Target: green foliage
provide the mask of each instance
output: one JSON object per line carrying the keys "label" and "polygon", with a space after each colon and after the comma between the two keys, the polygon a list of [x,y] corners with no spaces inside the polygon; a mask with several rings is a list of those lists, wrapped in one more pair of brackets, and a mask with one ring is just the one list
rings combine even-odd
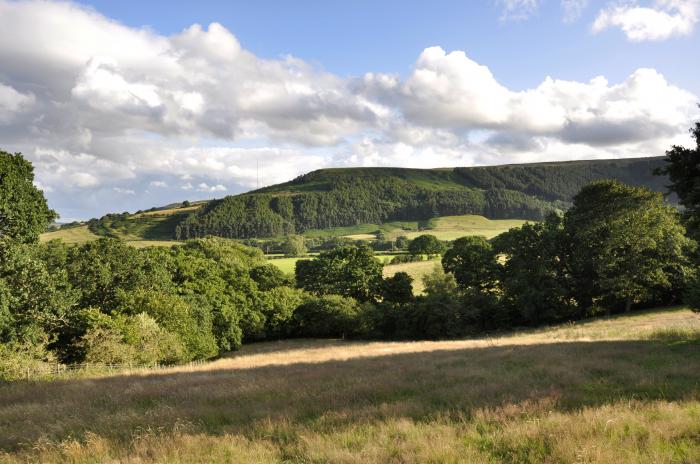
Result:
{"label": "green foliage", "polygon": [[404,304],[410,302],[413,298],[412,277],[404,272],[398,272],[390,277],[383,279],[381,291],[382,301],[400,304]]}
{"label": "green foliage", "polygon": [[643,188],[627,186],[616,181],[599,181],[584,187],[574,199],[574,205],[565,216],[564,225],[569,252],[568,264],[577,292],[576,296],[583,308],[598,305],[630,309],[632,305],[645,301],[671,288],[682,288],[692,273],[687,256],[693,251],[695,244],[685,236],[676,211],[663,203],[662,195]]}
{"label": "green foliage", "polygon": [[289,277],[276,266],[273,264],[267,264],[255,267],[250,270],[250,277],[257,283],[259,290],[268,291],[281,286],[289,286],[293,285],[291,277]]}
{"label": "green foliage", "polygon": [[295,334],[295,330],[294,318],[296,309],[310,298],[308,294],[302,290],[297,289],[284,286],[280,286],[263,293],[260,298],[261,310],[265,317],[265,329],[262,338],[284,338]]}
{"label": "green foliage", "polygon": [[426,255],[430,256],[443,254],[447,248],[445,244],[433,235],[425,234],[417,237],[411,241],[408,247],[408,252],[412,255]]}
{"label": "green foliage", "polygon": [[455,279],[454,274],[445,272],[442,266],[436,264],[431,272],[423,276],[424,291],[428,295],[440,295],[451,294],[455,292],[457,288],[457,283]]}
{"label": "green foliage", "polygon": [[697,239],[700,232],[700,190],[698,186],[700,179],[700,122],[696,122],[690,132],[696,143],[696,147],[692,149],[674,145],[666,154],[664,166],[656,170],[657,174],[668,176],[670,183],[668,187],[670,191],[677,194],[681,203],[685,208],[686,225],[690,234]]}
{"label": "green foliage", "polygon": [[57,214],[49,208],[42,192],[35,187],[33,183],[34,179],[33,166],[18,153],[12,154],[0,150],[0,240],[11,240],[22,243],[29,243],[36,242],[40,234],[46,231],[50,223],[57,218]]}
{"label": "green foliage", "polygon": [[360,326],[361,307],[355,299],[336,295],[323,295],[312,299],[300,305],[296,310],[294,316],[297,334],[306,337],[345,337],[354,335],[361,331]]}
{"label": "green foliage", "polygon": [[495,253],[503,257],[503,263],[498,273],[499,286],[502,292],[502,304],[510,313],[514,323],[529,325],[554,322],[575,317],[578,308],[570,290],[570,284],[565,266],[565,249],[563,221],[560,215],[551,215],[543,223],[529,224],[509,231],[496,237],[493,242]]}
{"label": "green foliage", "polygon": [[651,170],[661,165],[660,159],[645,159],[634,160],[594,161],[436,170],[384,168],[330,169],[311,172],[290,182],[261,189],[253,193],[229,197],[212,202],[191,215],[177,226],[177,237],[182,239],[212,235],[232,238],[275,237],[314,230],[407,220],[428,222],[438,216],[476,214],[496,219],[503,218],[542,219],[551,211],[565,209],[573,196],[582,186],[593,180],[612,177],[638,185],[647,185],[660,192],[664,189],[663,180],[651,175]]}
{"label": "green foliage", "polygon": [[296,263],[295,273],[297,286],[317,295],[334,294],[354,298],[361,302],[370,301],[375,301],[379,298],[382,281],[382,264],[374,258],[373,251],[365,246],[345,246],[322,253],[314,260],[301,260]]}
{"label": "green foliage", "polygon": [[457,239],[443,257],[442,264],[445,271],[453,273],[458,284],[462,287],[484,289],[493,287],[496,277],[496,260],[492,246],[486,239],[480,236],[470,236]]}
{"label": "green foliage", "polygon": [[304,237],[299,235],[288,235],[285,239],[282,245],[282,252],[285,256],[290,257],[294,257],[301,256],[307,253],[306,243]]}

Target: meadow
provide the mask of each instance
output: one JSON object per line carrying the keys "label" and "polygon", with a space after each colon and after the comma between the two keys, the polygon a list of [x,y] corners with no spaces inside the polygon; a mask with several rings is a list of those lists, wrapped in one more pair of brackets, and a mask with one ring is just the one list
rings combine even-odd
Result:
{"label": "meadow", "polygon": [[465,340],[429,342],[374,342],[331,340],[291,340],[247,345],[239,352],[204,365],[153,372],[41,382],[19,382],[0,385],[0,462],[323,462],[352,463],[419,462],[541,462],[664,463],[700,461],[700,316],[681,307]]}

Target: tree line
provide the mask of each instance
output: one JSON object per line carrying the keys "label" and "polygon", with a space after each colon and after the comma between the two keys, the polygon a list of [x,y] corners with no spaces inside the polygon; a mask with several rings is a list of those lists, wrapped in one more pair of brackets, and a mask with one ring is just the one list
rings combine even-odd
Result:
{"label": "tree line", "polygon": [[435,339],[459,337],[515,327],[539,325],[684,301],[695,308],[700,307],[697,246],[700,198],[693,187],[700,179],[696,166],[700,158],[700,125],[696,125],[693,133],[699,148],[672,147],[661,170],[684,206],[683,214],[665,203],[660,193],[610,180],[591,183],[578,191],[566,213],[549,213],[543,221],[513,229],[489,241],[482,237],[463,237],[446,246],[433,238],[422,237],[407,245],[411,252],[442,255],[440,265],[425,278],[425,294],[414,296],[411,277],[403,272],[388,278],[382,277],[382,266],[368,246],[342,245],[322,252],[317,258],[297,261],[294,277],[286,275],[265,261],[261,251],[227,239],[211,237],[190,240],[178,247],[135,249],[118,240],[105,238],[79,246],[67,246],[57,241],[38,243],[38,236],[57,217],[33,183],[33,167],[18,154],[0,153],[0,379],[15,379],[27,365],[52,361],[151,364],[212,358],[252,341],[298,337],[352,337],[394,339]]}
{"label": "tree line", "polygon": [[520,218],[540,220],[548,213],[556,209],[555,205],[517,191],[505,189],[482,190],[467,188],[436,190],[426,188],[408,180],[395,177],[346,177],[334,178],[331,185],[327,191],[301,192],[292,195],[273,193],[254,193],[228,197],[212,202],[189,216],[177,225],[175,235],[177,239],[188,239],[212,235],[229,238],[273,237],[301,233],[308,230],[405,220],[425,220],[440,216],[470,214],[483,215],[492,218]]}

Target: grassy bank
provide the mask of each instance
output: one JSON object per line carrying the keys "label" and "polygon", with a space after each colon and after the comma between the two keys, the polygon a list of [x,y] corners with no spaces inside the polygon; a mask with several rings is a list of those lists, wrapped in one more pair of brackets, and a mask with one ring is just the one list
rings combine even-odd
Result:
{"label": "grassy bank", "polygon": [[700,317],[681,308],[464,341],[399,343],[302,340],[249,345],[235,355],[200,367],[172,369],[155,373],[37,383],[18,383],[0,386],[0,461],[79,462],[496,462],[700,462]]}

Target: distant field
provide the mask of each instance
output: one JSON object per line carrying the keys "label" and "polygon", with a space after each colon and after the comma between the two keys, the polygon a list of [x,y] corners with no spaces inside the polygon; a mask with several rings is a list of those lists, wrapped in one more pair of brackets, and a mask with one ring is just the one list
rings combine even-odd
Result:
{"label": "distant field", "polygon": [[[40,239],[43,242],[56,239],[62,240],[65,244],[83,244],[101,238],[88,230],[87,226],[78,226],[41,234]],[[133,247],[140,248],[155,246],[167,247],[182,244],[182,242],[171,240],[126,240],[126,243]]]}
{"label": "distant field", "polygon": [[361,224],[361,225],[342,227],[337,227],[325,229],[315,229],[304,232],[303,235],[310,238],[315,237],[333,237],[375,234],[380,226],[373,224]]}
{"label": "distant field", "polygon": [[[303,259],[311,259],[315,256],[309,256],[305,257],[281,258],[268,259],[268,262],[276,266],[285,273],[289,274],[293,274],[295,270],[295,265],[298,260]],[[394,255],[375,255],[376,259],[380,260],[381,262],[386,263],[392,259]]]}
{"label": "distant field", "polygon": [[465,236],[480,235],[490,239],[512,228],[521,226],[527,222],[523,220],[496,220],[488,219],[482,216],[472,215],[465,215],[461,216],[447,216],[434,219],[435,226],[431,229],[420,231],[413,231],[405,233],[400,233],[400,235],[404,235],[411,239],[417,236],[425,233],[434,235],[442,240],[453,240]]}
{"label": "distant field", "polygon": [[22,382],[0,385],[0,462],[76,462],[185,463],[190,462],[431,463],[700,463],[700,317],[685,309],[675,308],[466,340],[410,342],[375,342],[332,340],[296,340],[251,344],[231,356],[200,366],[50,382]]}
{"label": "distant field", "polygon": [[183,244],[183,242],[173,240],[169,241],[147,240],[134,240],[130,241],[125,242],[131,246],[136,248],[157,247],[169,247]]}
{"label": "distant field", "polygon": [[424,276],[432,271],[435,267],[440,265],[440,258],[428,260],[416,262],[391,265],[386,265],[383,271],[384,277],[390,277],[399,272],[404,272],[413,278],[413,289],[415,294],[423,293],[424,287],[422,280]]}
{"label": "distant field", "polygon": [[64,228],[54,231],[45,233],[40,235],[40,241],[44,242],[56,239],[62,240],[65,244],[81,244],[98,239],[99,237],[90,231],[87,226],[77,226],[79,227]]}
{"label": "distant field", "polygon": [[400,236],[405,236],[411,239],[422,234],[432,234],[443,240],[453,240],[460,237],[472,235],[482,235],[489,239],[514,227],[519,227],[528,221],[515,219],[501,220],[495,220],[476,215],[462,215],[460,216],[448,216],[432,219],[428,221],[400,221],[388,222],[380,225],[376,224],[364,224],[353,226],[332,228],[328,229],[311,230],[304,233],[305,237],[345,237],[356,240],[373,240],[377,238],[378,231],[382,231],[387,238],[394,239]]}

